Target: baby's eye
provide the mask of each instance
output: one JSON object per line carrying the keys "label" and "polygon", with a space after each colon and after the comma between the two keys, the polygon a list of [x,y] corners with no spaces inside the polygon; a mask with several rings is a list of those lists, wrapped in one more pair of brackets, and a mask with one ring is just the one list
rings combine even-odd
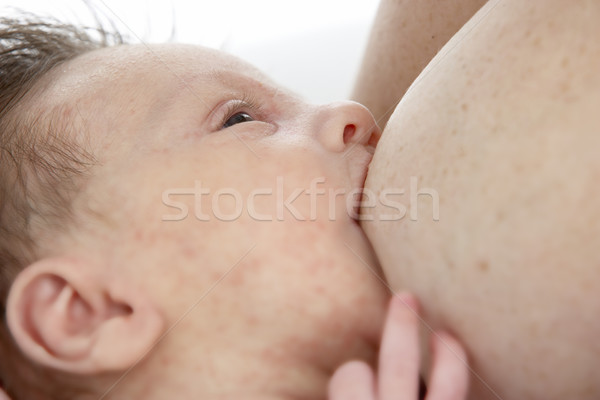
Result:
{"label": "baby's eye", "polygon": [[250,115],[244,112],[239,112],[234,114],[226,120],[223,124],[223,128],[226,128],[240,123],[249,122],[254,120]]}

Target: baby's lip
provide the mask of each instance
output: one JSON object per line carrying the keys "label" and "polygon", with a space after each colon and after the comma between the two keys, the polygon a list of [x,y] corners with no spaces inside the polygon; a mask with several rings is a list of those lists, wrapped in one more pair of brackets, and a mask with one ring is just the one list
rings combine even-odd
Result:
{"label": "baby's lip", "polygon": [[366,180],[369,168],[375,153],[376,147],[372,145],[365,145],[361,147],[365,150],[362,153],[360,164],[362,166],[360,174],[360,179],[359,183],[361,188],[364,188],[364,184]]}
{"label": "baby's lip", "polygon": [[357,200],[357,204],[354,210],[353,219],[357,222],[356,216],[360,213],[360,205],[363,199],[363,195],[362,190],[364,188],[368,173],[369,167],[371,163],[375,149],[374,146],[366,146],[360,146],[366,150],[362,152],[362,155],[356,165],[360,169],[356,171],[354,184],[357,185],[353,188],[360,189],[359,197]]}

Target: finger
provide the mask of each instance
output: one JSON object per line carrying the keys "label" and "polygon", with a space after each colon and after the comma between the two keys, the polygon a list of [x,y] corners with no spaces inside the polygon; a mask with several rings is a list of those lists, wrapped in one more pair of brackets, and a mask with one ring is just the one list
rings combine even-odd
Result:
{"label": "finger", "polygon": [[375,400],[374,391],[374,375],[372,370],[366,363],[359,361],[352,361],[342,365],[336,371],[330,381],[328,390],[329,392],[328,400]]}
{"label": "finger", "polygon": [[378,384],[378,400],[395,400],[400,398],[413,399],[417,398],[419,383],[419,341],[418,330],[417,301],[413,296],[405,294],[392,297],[384,330],[379,357]]}
{"label": "finger", "polygon": [[450,335],[443,332],[437,332],[432,337],[433,359],[433,365],[426,400],[461,400],[465,398],[467,393],[469,380],[469,373],[466,352],[459,342]]}

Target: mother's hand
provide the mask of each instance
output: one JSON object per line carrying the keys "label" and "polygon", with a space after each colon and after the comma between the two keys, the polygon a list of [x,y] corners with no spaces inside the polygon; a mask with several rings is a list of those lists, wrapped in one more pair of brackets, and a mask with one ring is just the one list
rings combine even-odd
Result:
{"label": "mother's hand", "polygon": [[[417,302],[411,295],[396,296],[391,300],[380,350],[377,377],[365,362],[353,361],[340,366],[329,383],[329,400],[371,400],[418,399],[419,391],[419,348]],[[468,369],[465,352],[461,345],[449,334],[441,332],[434,332],[432,341],[433,363],[426,400],[460,400],[466,397],[468,386]]]}

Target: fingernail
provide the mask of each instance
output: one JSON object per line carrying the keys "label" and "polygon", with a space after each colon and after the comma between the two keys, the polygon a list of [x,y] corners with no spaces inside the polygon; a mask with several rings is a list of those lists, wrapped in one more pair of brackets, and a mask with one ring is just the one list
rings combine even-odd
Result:
{"label": "fingernail", "polygon": [[398,294],[394,296],[392,301],[396,302],[400,306],[411,310],[418,313],[419,309],[418,302],[415,296],[407,292],[403,292]]}

